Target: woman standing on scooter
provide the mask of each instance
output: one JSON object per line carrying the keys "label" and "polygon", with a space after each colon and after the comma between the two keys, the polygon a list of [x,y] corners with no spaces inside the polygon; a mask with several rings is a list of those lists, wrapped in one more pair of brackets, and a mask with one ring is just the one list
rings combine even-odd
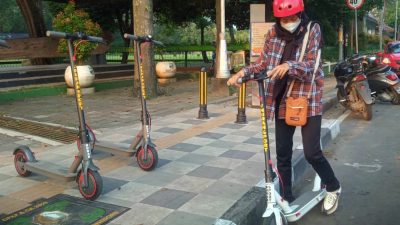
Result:
{"label": "woman standing on scooter", "polygon": [[329,163],[321,151],[320,140],[322,113],[322,98],[324,75],[320,64],[315,75],[315,82],[311,83],[318,50],[321,48],[322,34],[318,23],[311,23],[310,33],[303,61],[299,61],[300,52],[303,39],[307,30],[307,26],[310,22],[304,11],[304,5],[303,0],[273,0],[273,12],[277,22],[268,32],[265,41],[263,52],[256,62],[242,69],[228,80],[228,85],[237,85],[238,78],[246,75],[268,71],[267,76],[271,78],[266,81],[266,114],[269,119],[276,117],[275,126],[277,161],[278,171],[282,178],[283,186],[280,194],[290,202],[295,199],[292,193],[291,180],[293,137],[296,127],[287,125],[285,121],[286,105],[286,98],[289,85],[294,82],[291,96],[295,98],[302,96],[306,96],[311,88],[311,95],[308,108],[307,123],[301,129],[305,157],[321,178],[322,182],[326,185],[327,194],[323,204],[323,209],[328,215],[336,211],[341,187]]}

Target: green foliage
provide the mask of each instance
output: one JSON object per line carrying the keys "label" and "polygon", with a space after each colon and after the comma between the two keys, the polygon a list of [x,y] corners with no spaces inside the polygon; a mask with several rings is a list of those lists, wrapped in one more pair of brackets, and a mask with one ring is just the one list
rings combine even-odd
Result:
{"label": "green foliage", "polygon": [[[101,29],[99,25],[91,20],[88,13],[81,9],[77,9],[74,2],[70,1],[66,6],[62,12],[59,12],[53,21],[53,30],[70,33],[82,32],[88,35],[93,36],[97,36],[101,33]],[[78,64],[82,63],[90,56],[90,52],[97,48],[97,44],[92,43],[75,41],[74,43],[75,47],[79,42],[79,45],[76,50],[76,53]],[[59,52],[66,53],[67,51],[67,43],[65,39],[61,39],[59,43],[58,50]]]}
{"label": "green foliage", "polygon": [[18,6],[15,0],[1,0],[0,15],[0,32],[11,33],[19,33],[24,32],[26,31],[26,27]]}

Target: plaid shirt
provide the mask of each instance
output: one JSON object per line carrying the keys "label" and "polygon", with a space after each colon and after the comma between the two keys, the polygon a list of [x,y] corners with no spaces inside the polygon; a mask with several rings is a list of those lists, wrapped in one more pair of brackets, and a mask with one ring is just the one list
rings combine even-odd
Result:
{"label": "plaid shirt", "polygon": [[[324,75],[322,70],[322,66],[321,62],[315,75],[315,79],[313,85],[311,82],[318,50],[320,48],[321,38],[321,33],[319,23],[314,23],[309,34],[309,38],[306,50],[304,55],[303,62],[299,62],[300,53],[302,46],[302,42],[296,51],[296,61],[286,61],[289,66],[287,87],[284,96],[286,96],[291,82],[295,81],[291,94],[292,97],[307,96],[311,88],[311,96],[309,100],[308,117],[322,114],[322,97],[324,81],[323,79]],[[245,75],[271,70],[280,64],[283,52],[286,44],[285,41],[277,37],[274,26],[267,33],[264,46],[262,53],[256,62],[244,68]],[[274,80],[269,79],[265,81],[266,109],[267,108],[266,114],[268,119],[273,119],[275,112],[275,100],[273,97]],[[286,98],[284,97],[280,103],[279,112],[279,118],[284,120],[286,109]]]}

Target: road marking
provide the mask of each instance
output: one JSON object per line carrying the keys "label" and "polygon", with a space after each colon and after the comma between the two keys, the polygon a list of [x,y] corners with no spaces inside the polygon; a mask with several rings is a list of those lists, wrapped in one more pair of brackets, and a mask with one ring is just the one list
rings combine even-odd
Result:
{"label": "road marking", "polygon": [[351,163],[353,164],[348,163],[344,163],[344,165],[356,168],[364,171],[370,173],[378,172],[383,167],[379,164],[367,164]]}

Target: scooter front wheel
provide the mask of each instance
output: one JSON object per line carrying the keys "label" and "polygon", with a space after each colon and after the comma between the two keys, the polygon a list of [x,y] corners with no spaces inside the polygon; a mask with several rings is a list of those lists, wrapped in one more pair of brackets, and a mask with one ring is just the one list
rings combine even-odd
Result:
{"label": "scooter front wheel", "polygon": [[156,149],[151,146],[147,146],[147,159],[145,159],[145,152],[143,147],[142,145],[136,154],[138,164],[140,168],[146,171],[148,171],[152,170],[157,166],[158,160],[158,154],[156,150]]}
{"label": "scooter front wheel", "polygon": [[84,172],[81,170],[79,171],[77,179],[78,187],[81,194],[85,199],[90,200],[94,200],[98,198],[102,191],[103,187],[103,182],[101,177],[99,173],[90,169],[88,169],[87,174],[88,179],[88,183],[85,188],[84,186]]}
{"label": "scooter front wheel", "polygon": [[362,113],[363,119],[367,120],[365,121],[370,121],[372,118],[372,105],[370,104],[366,104],[365,102],[365,106],[364,109]]}
{"label": "scooter front wheel", "polygon": [[19,175],[23,177],[27,177],[31,175],[31,171],[29,171],[20,164],[28,162],[28,158],[24,151],[23,150],[19,150],[15,153],[14,162],[14,163],[16,170]]}

